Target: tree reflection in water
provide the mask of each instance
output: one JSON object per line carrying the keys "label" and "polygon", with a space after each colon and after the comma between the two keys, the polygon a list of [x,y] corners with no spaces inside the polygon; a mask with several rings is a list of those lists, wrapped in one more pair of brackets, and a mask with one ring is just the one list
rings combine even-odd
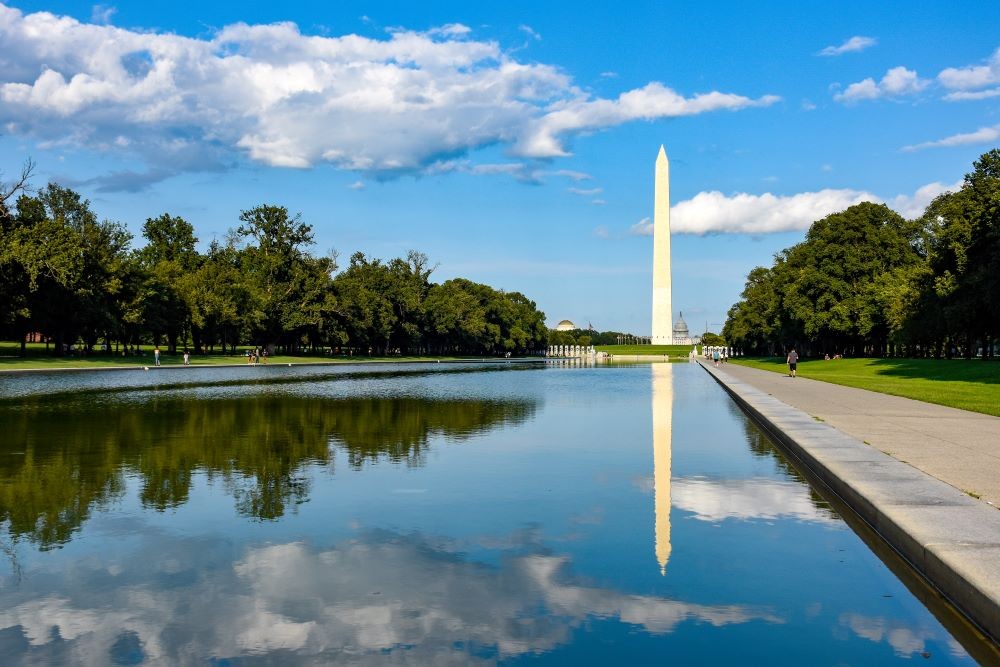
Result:
{"label": "tree reflection in water", "polygon": [[531,418],[537,406],[530,400],[478,400],[364,397],[337,399],[311,399],[281,395],[202,400],[153,398],[142,402],[57,404],[50,400],[35,401],[0,410],[0,432],[5,434],[0,450],[0,519],[14,539],[26,538],[43,550],[67,542],[93,511],[123,496],[129,474],[141,478],[140,500],[145,507],[161,511],[187,503],[195,473],[204,473],[210,480],[219,477],[235,499],[238,514],[261,520],[275,520],[309,497],[309,465],[333,465],[333,447],[344,451],[352,468],[383,459],[409,466],[422,466],[429,441],[438,435],[457,442],[505,424],[517,424]]}

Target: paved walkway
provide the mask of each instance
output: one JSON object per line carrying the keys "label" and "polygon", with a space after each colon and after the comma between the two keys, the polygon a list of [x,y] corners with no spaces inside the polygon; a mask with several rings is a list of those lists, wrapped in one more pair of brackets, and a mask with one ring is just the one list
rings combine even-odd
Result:
{"label": "paved walkway", "polygon": [[723,364],[720,370],[846,433],[967,493],[978,495],[985,502],[1000,508],[1000,418],[894,396],[798,377],[794,379],[782,374],[733,364]]}

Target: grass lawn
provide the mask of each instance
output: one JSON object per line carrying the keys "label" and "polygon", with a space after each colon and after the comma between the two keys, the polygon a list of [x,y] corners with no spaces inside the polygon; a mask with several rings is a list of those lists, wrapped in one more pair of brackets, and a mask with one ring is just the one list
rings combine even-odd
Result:
{"label": "grass lawn", "polygon": [[687,356],[691,350],[693,346],[679,345],[599,345],[594,348],[600,352],[605,352],[614,355],[654,355]]}
{"label": "grass lawn", "polygon": [[[804,377],[957,408],[1000,417],[1000,361],[917,359],[853,359],[799,361],[798,374]],[[782,373],[788,373],[784,358],[741,358],[730,360],[734,363]]]}
{"label": "grass lawn", "polygon": [[[18,343],[0,342],[0,371],[13,370],[76,368],[140,367],[154,365],[152,346],[141,346],[142,356],[110,356],[99,353],[86,357],[65,356],[61,357],[46,355],[44,344],[29,344],[27,348],[28,356],[19,358],[19,347]],[[394,357],[382,358],[362,356],[349,357],[335,356],[289,356],[277,355],[268,358],[268,364],[297,364],[322,362],[329,363],[337,362],[352,363],[371,361],[411,361],[426,358],[416,357]],[[190,365],[195,366],[230,364],[246,364],[247,360],[241,348],[240,355],[217,354],[190,355]],[[161,366],[179,366],[183,364],[183,354],[172,355],[166,354],[161,347]],[[453,357],[440,357],[441,360],[454,359]]]}

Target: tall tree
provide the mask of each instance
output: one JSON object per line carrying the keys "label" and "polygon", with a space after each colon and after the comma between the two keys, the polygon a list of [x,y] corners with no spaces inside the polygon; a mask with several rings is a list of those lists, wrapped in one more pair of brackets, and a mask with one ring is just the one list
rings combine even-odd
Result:
{"label": "tall tree", "polygon": [[977,338],[984,342],[984,358],[989,358],[992,340],[1000,333],[1000,295],[1000,220],[1000,150],[994,149],[975,162],[973,171],[966,175],[961,189],[957,192],[944,194],[935,199],[924,214],[923,222],[931,230],[929,260],[933,274],[933,293],[942,321],[951,340],[963,343],[965,356],[972,356]]}
{"label": "tall tree", "polygon": [[289,328],[294,329],[303,286],[301,278],[308,271],[304,265],[309,257],[305,249],[314,243],[312,227],[302,222],[298,214],[291,218],[285,206],[262,205],[240,212],[241,225],[235,230],[247,243],[242,254],[242,269],[247,281],[255,313],[254,338],[270,346],[283,342],[287,344],[292,337],[285,333]]}
{"label": "tall tree", "polygon": [[148,218],[143,225],[143,235],[147,242],[138,254],[147,276],[141,297],[145,323],[153,335],[154,342],[159,342],[160,336],[166,335],[169,353],[176,353],[179,339],[191,324],[191,313],[190,294],[185,293],[186,277],[191,275],[196,269],[200,259],[195,246],[197,242],[192,225],[182,218],[165,213],[156,218]]}

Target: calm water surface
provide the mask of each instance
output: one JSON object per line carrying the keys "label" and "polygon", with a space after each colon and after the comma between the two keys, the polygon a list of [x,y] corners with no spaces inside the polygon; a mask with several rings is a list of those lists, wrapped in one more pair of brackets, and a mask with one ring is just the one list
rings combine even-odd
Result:
{"label": "calm water surface", "polygon": [[776,665],[975,664],[963,647],[821,498],[796,474],[703,370],[687,363],[621,367],[435,364],[386,367],[191,369],[0,378],[0,664],[247,664],[260,663],[569,664],[765,664]]}

